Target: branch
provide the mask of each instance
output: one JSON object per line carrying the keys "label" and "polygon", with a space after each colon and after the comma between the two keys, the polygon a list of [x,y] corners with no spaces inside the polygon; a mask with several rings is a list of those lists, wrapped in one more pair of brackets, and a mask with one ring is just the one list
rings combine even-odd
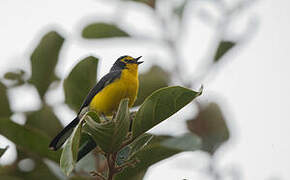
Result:
{"label": "branch", "polygon": [[106,180],[106,178],[100,173],[95,171],[91,171],[90,173],[92,176],[96,176],[102,180]]}

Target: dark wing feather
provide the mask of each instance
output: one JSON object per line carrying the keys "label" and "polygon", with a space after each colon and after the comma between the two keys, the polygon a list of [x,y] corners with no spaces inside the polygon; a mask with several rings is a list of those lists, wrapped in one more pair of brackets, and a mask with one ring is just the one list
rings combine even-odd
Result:
{"label": "dark wing feather", "polygon": [[102,78],[90,91],[83,103],[80,109],[80,113],[83,108],[88,106],[95,95],[99,92],[105,87],[117,79],[120,78],[121,74],[121,70],[117,70],[119,71],[111,71]]}
{"label": "dark wing feather", "polygon": [[[84,107],[88,106],[95,95],[99,92],[105,87],[109,84],[113,82],[121,76],[121,70],[116,70],[118,71],[111,71],[102,78],[89,93],[82,105],[80,109],[80,113]],[[61,131],[51,142],[49,146],[51,149],[56,150],[60,148],[68,138],[71,134],[73,132],[73,128],[79,123],[79,117],[77,116],[74,120]],[[97,145],[92,141],[90,141],[86,146],[84,150],[79,153],[79,158],[81,158]]]}

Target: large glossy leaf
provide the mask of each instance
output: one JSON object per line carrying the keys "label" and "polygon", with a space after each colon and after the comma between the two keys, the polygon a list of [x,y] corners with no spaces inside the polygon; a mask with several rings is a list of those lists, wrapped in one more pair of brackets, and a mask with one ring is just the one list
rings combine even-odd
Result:
{"label": "large glossy leaf", "polygon": [[[135,180],[137,176],[138,176],[148,168],[152,165],[160,161],[170,157],[178,153],[186,151],[191,151],[200,149],[201,145],[201,141],[199,137],[195,135],[191,134],[187,134],[185,135],[180,137],[174,138],[176,137],[161,137],[163,138],[155,137],[153,138],[152,143],[143,148],[142,150],[138,152],[135,156],[140,162],[135,165],[135,167],[128,167],[118,174],[115,178],[115,180]],[[175,147],[174,145],[173,147],[172,143],[176,143]]]}
{"label": "large glossy leaf", "polygon": [[61,155],[60,162],[60,167],[64,173],[65,173],[68,177],[74,168],[77,161],[77,159],[79,147],[81,136],[82,124],[82,120],[74,129],[66,144],[65,145]]}
{"label": "large glossy leaf", "polygon": [[133,132],[133,139],[139,136],[166,119],[178,111],[193,100],[195,98],[201,95],[202,91],[198,92],[193,91],[189,89],[177,86],[172,87],[163,88],[154,92],[153,94],[146,99],[139,109],[133,122],[132,130]]}
{"label": "large glossy leaf", "polygon": [[99,59],[92,56],[90,56],[80,61],[72,70],[68,76],[64,81],[64,84],[65,101],[69,106],[71,108],[76,111],[78,111],[80,107],[90,90],[96,84],[98,60]]}
{"label": "large glossy leaf", "polygon": [[82,36],[85,38],[91,39],[98,38],[105,38],[122,37],[127,37],[130,35],[116,26],[116,25],[104,23],[94,23],[87,26],[83,29]]}
{"label": "large glossy leaf", "polygon": [[1,157],[4,153],[5,153],[8,148],[8,146],[4,147],[6,148],[0,148],[0,159]]}
{"label": "large glossy leaf", "polygon": [[44,36],[39,43],[35,49],[31,56],[31,64],[32,74],[30,80],[31,83],[36,86],[37,89],[41,97],[43,97],[48,88],[52,81],[57,80],[56,76],[54,72],[55,71],[55,67],[57,63],[60,50],[64,41],[64,38],[54,31],[52,31],[44,35]]}
{"label": "large glossy leaf", "polygon": [[129,117],[128,103],[128,99],[124,99],[120,102],[119,107],[117,113],[113,119],[114,120],[103,123],[99,123],[95,122],[89,115],[86,119],[87,127],[89,134],[91,134],[97,145],[98,144],[104,152],[113,152],[117,151],[127,136],[129,129],[130,122]]}
{"label": "large glossy leaf", "polygon": [[152,66],[149,71],[146,72],[139,75],[139,90],[137,99],[135,102],[134,106],[137,106],[142,104],[146,98],[147,97],[153,93],[155,91],[161,88],[166,87],[169,85],[170,79],[170,73],[167,72],[160,67],[158,66]]}
{"label": "large glossy leaf", "polygon": [[8,117],[12,114],[9,103],[7,95],[7,89],[5,85],[0,82],[0,108],[1,106],[0,111],[0,118],[7,117]]}
{"label": "large glossy leaf", "polygon": [[216,62],[222,58],[228,51],[234,47],[236,43],[231,41],[221,41],[218,47],[214,58],[214,62]]}
{"label": "large glossy leaf", "polygon": [[1,118],[0,121],[0,134],[4,136],[16,144],[16,146],[20,148],[26,152],[28,152],[43,158],[44,157],[57,162],[59,160],[60,154],[59,152],[53,152],[48,149],[48,146],[51,139],[46,135],[40,131],[37,130],[27,126],[22,126],[13,122],[10,120],[6,118]]}
{"label": "large glossy leaf", "polygon": [[198,135],[202,138],[203,144],[203,145],[202,149],[212,154],[225,142],[230,138],[230,133],[225,120],[222,112],[219,106],[215,103],[208,103],[210,104],[202,105],[200,108],[198,115],[194,119],[190,120],[187,121],[187,125],[189,130],[194,133]]}
{"label": "large glossy leaf", "polygon": [[40,110],[32,112],[27,113],[27,119],[26,124],[30,126],[31,127],[36,128],[44,132],[51,137],[53,137],[57,134],[59,133],[62,128],[60,121],[54,113],[51,107],[47,105],[44,105]]}

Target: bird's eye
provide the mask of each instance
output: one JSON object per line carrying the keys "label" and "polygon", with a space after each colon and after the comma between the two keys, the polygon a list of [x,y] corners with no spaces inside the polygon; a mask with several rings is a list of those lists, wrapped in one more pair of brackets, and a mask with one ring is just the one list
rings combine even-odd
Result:
{"label": "bird's eye", "polygon": [[128,63],[130,61],[127,59],[123,60]]}

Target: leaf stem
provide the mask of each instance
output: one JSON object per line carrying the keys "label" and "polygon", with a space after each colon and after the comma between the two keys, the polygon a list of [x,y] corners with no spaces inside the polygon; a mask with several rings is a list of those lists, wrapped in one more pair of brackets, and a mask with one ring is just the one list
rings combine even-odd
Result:
{"label": "leaf stem", "polygon": [[89,173],[93,176],[96,176],[102,180],[106,180],[106,179],[101,173],[94,171],[93,171]]}

